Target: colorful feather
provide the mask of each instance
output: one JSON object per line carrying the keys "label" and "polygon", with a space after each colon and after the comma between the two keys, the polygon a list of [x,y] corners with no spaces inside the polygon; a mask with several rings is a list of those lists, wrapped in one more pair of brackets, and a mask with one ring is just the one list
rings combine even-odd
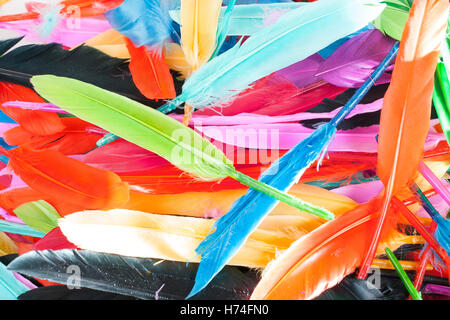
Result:
{"label": "colorful feather", "polygon": [[[245,89],[253,82],[274,72],[306,58],[336,40],[363,27],[380,13],[383,7],[376,2],[368,0],[362,2],[349,0],[337,2],[328,0],[321,0],[292,11],[284,15],[275,23],[254,34],[242,44],[238,44],[233,48],[211,60],[188,79],[183,86],[183,91],[182,95],[173,100],[160,110],[168,112],[185,101],[197,109],[215,104],[220,98],[223,102]],[[333,27],[338,23],[343,26],[338,31]],[[280,46],[285,50],[279,50]]]}
{"label": "colorful feather", "polygon": [[5,300],[17,300],[18,297],[30,289],[27,287],[19,281],[18,281],[13,272],[9,271],[6,266],[2,263],[0,263],[0,296]]}
{"label": "colorful feather", "polygon": [[[338,283],[347,275],[353,273],[361,263],[365,253],[370,244],[372,234],[377,222],[377,209],[381,205],[382,199],[377,198],[368,203],[361,205],[356,208],[345,213],[334,220],[323,225],[295,242],[275,260],[271,262],[264,271],[263,276],[254,291],[251,298],[257,300],[263,299],[276,300],[286,299],[290,300],[305,299],[311,299],[317,296],[327,289],[332,287]],[[391,215],[384,227],[384,238],[395,225],[396,219]]]}
{"label": "colorful feather", "polygon": [[[230,212],[223,218],[218,220],[216,224],[216,230],[205,239],[198,248],[197,252],[202,255],[197,278],[192,293],[197,292],[203,288],[236,252],[243,242],[277,203],[274,199],[254,192],[250,190],[247,194],[238,200],[233,206]],[[276,161],[261,175],[260,180],[280,190],[288,190],[294,183],[298,182],[305,170],[316,160],[319,166],[328,146],[337,130],[337,126],[356,105],[373,84],[381,75],[395,56],[398,47],[397,43],[370,77],[331,121],[321,126],[282,157]]]}
{"label": "colorful feather", "polygon": [[439,57],[441,44],[446,32],[449,6],[448,1],[428,0],[414,2],[410,15],[403,34],[399,52],[394,69],[391,83],[384,99],[380,125],[377,171],[386,188],[379,222],[370,247],[358,276],[360,279],[365,277],[374,255],[374,251],[378,244],[379,236],[389,208],[391,198],[403,187],[409,184],[416,174],[418,166],[422,156],[424,142],[429,128],[429,122],[423,120],[430,118],[435,69]]}

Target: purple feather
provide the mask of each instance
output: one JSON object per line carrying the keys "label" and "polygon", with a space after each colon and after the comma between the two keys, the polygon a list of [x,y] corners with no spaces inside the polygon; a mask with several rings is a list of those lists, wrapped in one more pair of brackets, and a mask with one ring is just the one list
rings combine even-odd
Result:
{"label": "purple feather", "polygon": [[[373,29],[358,35],[349,40],[336,50],[319,68],[316,76],[334,85],[344,87],[360,87],[378,65],[383,59],[392,47],[395,41],[392,39],[383,35],[379,30]],[[383,74],[377,83],[384,83],[390,81],[390,74]]]}

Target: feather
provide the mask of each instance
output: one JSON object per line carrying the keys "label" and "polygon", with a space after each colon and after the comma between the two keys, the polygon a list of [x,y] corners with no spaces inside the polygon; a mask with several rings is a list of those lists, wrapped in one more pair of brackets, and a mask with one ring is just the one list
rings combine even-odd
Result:
{"label": "feather", "polygon": [[127,39],[127,48],[130,53],[131,59],[129,67],[133,77],[134,82],[141,92],[143,94],[150,99],[173,99],[176,95],[172,77],[170,73],[169,68],[164,60],[161,50],[155,49],[148,49],[143,46],[139,47],[135,47],[133,43]]}
{"label": "feather", "polygon": [[125,0],[121,5],[114,9],[107,12],[105,16],[112,27],[119,32],[132,41],[137,47],[146,46],[150,48],[154,46],[161,48],[162,44],[170,38],[171,30],[171,20],[168,11],[169,0],[146,0],[142,1],[136,0]]}
{"label": "feather", "polygon": [[[295,242],[265,269],[261,280],[253,292],[251,299],[277,299],[312,299],[318,296],[325,290],[332,287],[338,283],[346,276],[352,273],[360,264],[370,242],[372,232],[377,222],[375,211],[380,205],[381,199],[376,198],[370,202],[359,206],[354,209],[343,214],[334,220],[323,225]],[[385,227],[385,235],[395,224],[395,219],[391,216]]]}
{"label": "feather", "polygon": [[85,42],[85,45],[95,48],[101,51],[110,56],[125,59],[129,59],[130,57],[129,53],[126,47],[125,41],[125,37],[117,31],[112,28],[102,33],[101,33]]}
{"label": "feather", "polygon": [[[319,77],[323,80],[335,85],[343,87],[360,87],[373,71],[380,63],[387,54],[394,44],[394,40],[384,36],[379,30],[374,29],[360,34],[349,40],[341,46],[327,59],[321,64],[315,76]],[[388,74],[378,81],[387,82],[391,79]]]}
{"label": "feather", "polygon": [[[160,288],[159,299],[164,300],[182,299],[192,285],[195,272],[196,265],[169,261],[164,261],[120,256],[87,251],[67,250],[53,251],[49,250],[39,251],[33,251],[19,257],[8,265],[9,269],[20,273],[61,283],[66,284],[72,274],[66,272],[69,266],[79,267],[82,276],[79,282],[79,287],[126,295],[143,299],[155,299],[155,294]],[[248,299],[251,290],[255,284],[255,279],[243,273],[231,266],[223,272],[220,278],[209,286],[207,290],[196,298],[201,299]]]}
{"label": "feather", "polygon": [[82,210],[87,209],[84,205],[84,203],[77,203],[75,204],[66,202],[65,199],[61,199],[59,196],[51,194],[47,194],[36,191],[28,187],[17,187],[0,193],[0,207],[6,210],[11,213],[19,206],[25,203],[35,201],[44,200],[52,205],[57,211],[62,216],[75,212]]}
{"label": "feather", "polygon": [[318,207],[308,205],[302,201],[261,183],[237,171],[224,154],[207,140],[175,120],[155,110],[148,108],[130,99],[77,80],[52,76],[35,76],[31,80],[36,90],[49,101],[76,115],[82,119],[101,126],[102,128],[135,144],[158,154],[182,170],[206,180],[215,181],[229,176],[248,186],[269,194],[295,207],[319,215],[328,214]]}
{"label": "feather", "polygon": [[414,2],[402,39],[391,82],[384,99],[380,123],[377,172],[385,187],[384,201],[377,228],[363,264],[357,276],[361,279],[365,277],[374,255],[374,251],[377,246],[380,232],[392,197],[415,177],[422,155],[424,143],[429,129],[429,122],[423,120],[430,118],[435,68],[439,57],[440,47],[446,32],[449,3],[445,1],[428,0]]}
{"label": "feather", "polygon": [[232,15],[236,2],[236,0],[230,0],[224,13],[222,20],[218,24],[218,26],[216,38],[216,46],[214,51],[211,55],[211,59],[218,55],[221,50],[224,43],[227,37],[230,26]]}
{"label": "feather", "polygon": [[29,20],[14,22],[0,22],[0,28],[7,30],[14,30],[22,36],[25,36],[25,40],[37,43],[50,43],[55,42],[67,47],[75,47],[85,42],[85,41],[110,28],[109,24],[105,21],[97,19],[85,18],[78,19],[75,24],[72,20],[66,18],[62,18],[58,21],[58,25],[46,36],[42,35],[36,30],[40,23],[40,20]]}
{"label": "feather", "polygon": [[60,132],[64,130],[65,126],[60,119],[57,114],[49,112],[36,110],[26,110],[19,108],[11,107],[7,107],[1,106],[0,109],[2,111],[11,118],[15,120],[24,130],[31,134],[36,135],[52,135]]}
{"label": "feather", "polygon": [[198,115],[222,115],[227,116],[236,115],[242,113],[249,113],[273,116],[292,114],[303,112],[315,106],[325,98],[332,99],[346,90],[324,82],[318,82],[303,88],[297,88],[293,83],[279,75],[275,75],[257,81],[253,87],[243,92],[239,95],[231,102],[225,106],[219,105],[209,108],[200,109],[194,113]]}
{"label": "feather", "polygon": [[[62,76],[67,76],[92,83],[106,89],[114,91],[138,101],[145,103],[153,107],[157,107],[161,104],[147,99],[142,95],[132,82],[127,63],[122,59],[112,58],[95,49],[85,46],[80,46],[72,50],[63,50],[59,44],[49,44],[45,45],[25,45],[14,49],[3,55],[0,60],[0,81],[7,81],[31,88],[30,79],[33,75],[46,74],[52,74]],[[34,101],[32,100],[21,100],[24,101]]]}
{"label": "feather", "polygon": [[[128,202],[128,185],[122,182],[120,178],[114,173],[94,168],[74,159],[69,158],[58,152],[50,150],[40,151],[34,151],[21,148],[17,148],[9,151],[0,150],[3,154],[10,158],[9,164],[14,171],[24,182],[37,191],[54,196],[58,196],[70,203],[76,204],[81,203],[87,208],[96,209],[112,207]],[[91,183],[95,180],[95,184]]]}
{"label": "feather", "polygon": [[13,272],[9,271],[3,263],[0,263],[0,296],[5,300],[17,300],[18,296],[28,291],[30,289],[17,280]]}
{"label": "feather", "polygon": [[13,234],[24,235],[34,237],[42,238],[44,235],[44,233],[35,230],[24,224],[20,223],[9,222],[1,220],[0,221],[0,231],[9,233]]}
{"label": "feather", "polygon": [[[83,249],[132,257],[151,258],[187,262],[198,262],[199,258],[195,255],[195,249],[212,227],[214,221],[209,219],[153,214],[120,209],[106,211],[84,211],[69,215],[59,221],[59,227],[70,242]],[[320,225],[320,221],[310,220],[300,215],[293,216],[282,215],[269,217],[251,236],[234,258],[230,260],[229,265],[245,266],[251,268],[264,268],[268,262],[274,259],[277,252],[287,249],[291,243]]]}
{"label": "feather", "polygon": [[32,249],[37,251],[48,250],[73,249],[80,249],[72,243],[68,241],[64,235],[59,227],[55,227],[42,238],[35,242]]}
{"label": "feather", "polygon": [[191,67],[190,73],[192,73],[209,60],[217,44],[216,33],[222,0],[182,0],[180,9],[181,41],[183,51],[187,61]]}
{"label": "feather", "polygon": [[[275,22],[281,15],[304,5],[304,3],[299,3],[290,2],[286,3],[266,3],[244,4],[235,4],[230,16],[229,26],[225,35],[228,36],[249,36],[261,29]],[[176,23],[181,24],[180,10],[169,10],[170,16]],[[226,16],[226,9],[222,7],[219,19],[219,26],[223,23]],[[233,2],[230,0],[227,5]]]}
{"label": "feather", "polygon": [[[185,192],[178,194],[151,195],[134,192],[130,192],[130,201],[123,207],[127,209],[160,214],[179,215],[203,218],[204,217],[212,217],[216,218],[222,216],[229,210],[234,202],[245,193],[245,189],[238,189],[234,190],[224,190],[213,192]],[[303,200],[315,204],[319,204],[335,214],[338,215],[355,207],[356,203],[345,197],[315,186],[301,184],[293,187],[290,193]],[[306,219],[317,222],[323,220],[316,217],[295,209],[285,204],[281,203],[273,209],[270,215],[300,215]]]}
{"label": "feather", "polygon": [[[215,233],[209,234],[197,249],[197,253],[202,255],[197,278],[192,293],[198,292],[208,283],[235,253],[249,235],[277,203],[274,199],[254,192],[252,189],[235,202],[229,213],[217,221]],[[322,125],[309,136],[287,152],[284,156],[273,162],[269,168],[261,175],[260,180],[280,190],[288,190],[293,184],[297,183],[304,172],[317,159],[317,168],[325,155],[327,148],[337,130],[336,128],[339,123],[361,100],[364,95],[389,65],[396,53],[397,48],[395,44],[389,53],[361,88],[356,91],[354,95],[330,122]],[[330,217],[321,216],[326,219]]]}
{"label": "feather", "polygon": [[[450,81],[449,83],[450,73],[449,71],[450,67],[450,39],[448,36],[444,42],[442,49],[441,59],[438,63],[435,75],[435,85],[433,95],[433,101],[435,109],[441,124],[442,129],[447,139],[447,141],[450,145],[450,103],[448,93],[450,89]],[[448,35],[450,32],[450,25],[448,25],[447,30]]]}
{"label": "feather", "polygon": [[10,238],[3,232],[0,232],[0,256],[17,253],[18,249],[18,248],[14,241]]}
{"label": "feather", "polygon": [[26,224],[30,227],[36,230],[40,231],[44,233],[48,233],[58,225],[58,219],[61,218],[58,213],[50,204],[43,200],[38,201],[30,202],[21,205],[14,210],[14,213]]}
{"label": "feather", "polygon": [[129,296],[122,295],[85,288],[80,288],[76,290],[70,289],[66,286],[60,285],[51,285],[53,286],[40,287],[26,292],[22,294],[18,297],[18,300],[34,301],[37,300],[83,300],[110,300],[114,301],[119,300],[140,300]]}
{"label": "feather", "polygon": [[373,22],[374,26],[382,32],[387,35],[396,40],[400,40],[402,37],[403,30],[408,19],[409,11],[412,5],[412,1],[398,0],[391,0],[385,1],[386,7],[383,11]]}
{"label": "feather", "polygon": [[305,59],[292,65],[278,71],[275,74],[279,75],[287,79],[297,86],[298,88],[302,88],[312,84],[320,81],[322,79],[316,75],[320,67],[324,64],[325,60],[317,53]]}
{"label": "feather", "polygon": [[[211,60],[188,79],[183,86],[183,93],[175,99],[166,104],[161,110],[167,113],[183,102],[187,103],[198,109],[232,97],[246,88],[253,82],[274,72],[306,58],[336,40],[363,27],[380,13],[384,6],[369,0],[363,2],[349,0],[337,2],[328,0],[322,0],[291,11],[284,15],[273,24],[254,34],[241,45],[240,44]],[[337,23],[343,26],[338,32],[333,26]],[[334,29],[332,33],[327,30],[327,26]],[[281,46],[285,50],[278,50]]]}

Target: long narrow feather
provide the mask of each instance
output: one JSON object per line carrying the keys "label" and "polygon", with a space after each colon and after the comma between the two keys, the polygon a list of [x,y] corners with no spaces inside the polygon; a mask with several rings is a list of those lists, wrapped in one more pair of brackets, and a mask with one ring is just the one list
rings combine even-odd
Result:
{"label": "long narrow feather", "polygon": [[165,42],[170,38],[171,30],[171,23],[168,12],[168,0],[161,1],[153,0],[138,1],[134,0],[126,0],[118,7],[106,13],[105,16],[114,28],[127,37],[126,44],[131,57],[130,66],[130,70],[133,76],[133,80],[141,92],[149,99],[173,99],[176,95],[172,77],[166,64],[163,57],[163,47]]}
{"label": "long narrow feather", "polygon": [[[212,227],[214,221],[210,219],[155,214],[119,209],[107,211],[85,211],[72,214],[65,217],[58,222],[62,232],[70,242],[83,249],[127,256],[146,258],[155,258],[167,260],[187,262],[200,262],[195,253],[195,249]],[[320,221],[309,220],[300,215],[292,216],[281,215],[272,216],[259,227],[229,264],[243,266],[251,268],[264,268],[268,262],[275,258],[277,252],[288,248],[291,243],[320,225]]]}
{"label": "long narrow feather", "polygon": [[24,45],[11,50],[2,56],[0,60],[0,81],[6,81],[25,86],[31,88],[30,78],[35,75],[44,74],[52,74],[60,76],[66,76],[74,78],[94,84],[111,91],[117,92],[130,98],[136,100],[153,107],[156,107],[162,104],[146,99],[139,91],[134,84],[129,73],[128,64],[125,60],[110,57],[95,49],[85,46],[80,46],[72,50],[65,50],[58,44],[54,43],[45,45]]}
{"label": "long narrow feather", "polygon": [[[199,268],[199,273],[196,279],[196,284],[191,294],[195,294],[204,287],[235,253],[245,240],[263,219],[274,207],[277,203],[273,199],[250,190],[247,194],[238,200],[227,215],[217,221],[215,232],[211,234],[203,241],[196,251],[203,256]],[[364,84],[331,121],[321,126],[282,157],[276,161],[261,175],[260,180],[281,190],[287,190],[298,181],[306,169],[316,160],[319,166],[333,137],[337,130],[337,126],[356,105],[373,84],[390,64],[397,51],[398,43],[396,43],[382,62]]]}
{"label": "long narrow feather", "polygon": [[380,123],[377,172],[385,187],[385,192],[383,206],[376,231],[363,264],[357,277],[363,278],[367,275],[368,269],[374,256],[374,251],[378,244],[380,234],[392,197],[415,177],[422,155],[424,142],[428,133],[433,89],[434,81],[434,75],[440,52],[441,43],[445,35],[449,10],[449,1],[431,0],[415,1],[410,12],[410,16],[404,30],[398,56],[393,73],[392,80],[384,99]]}
{"label": "long narrow feather", "polygon": [[0,152],[10,158],[9,164],[16,174],[31,187],[39,192],[61,197],[71,203],[82,203],[87,207],[94,209],[98,209],[112,207],[126,203],[128,199],[128,185],[122,182],[120,178],[114,173],[94,168],[74,159],[69,158],[58,152],[50,150],[42,151],[34,151],[23,148],[17,148],[9,151],[0,148]]}
{"label": "long narrow feather", "polygon": [[330,216],[330,212],[308,204],[274,188],[259,182],[237,171],[230,160],[217,148],[210,142],[189,128],[185,127],[177,121],[159,112],[130,99],[77,80],[52,76],[35,76],[31,80],[37,92],[51,102],[87,121],[100,126],[104,129],[144,148],[154,152],[181,169],[206,180],[219,180],[229,176],[246,185],[268,194],[296,207],[319,215]]}
{"label": "long narrow feather", "polygon": [[[359,29],[379,15],[384,6],[375,1],[369,0],[361,1],[345,0],[338,3],[330,0],[320,0],[309,5],[303,6],[284,15],[273,24],[254,34],[241,45],[240,44],[208,62],[185,82],[182,95],[167,104],[161,110],[167,113],[185,101],[197,109],[211,105],[220,100],[224,100],[233,96],[245,89],[253,82],[278,70],[282,69],[311,55],[338,39]],[[343,27],[338,30],[334,27],[337,23]],[[283,50],[278,49],[283,46]]]}

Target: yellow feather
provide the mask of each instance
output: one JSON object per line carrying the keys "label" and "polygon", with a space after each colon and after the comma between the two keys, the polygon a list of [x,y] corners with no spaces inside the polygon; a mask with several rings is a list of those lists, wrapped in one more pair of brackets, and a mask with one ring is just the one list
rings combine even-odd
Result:
{"label": "yellow feather", "polygon": [[[238,189],[234,190],[224,190],[216,192],[189,192],[177,194],[154,195],[130,192],[130,201],[122,208],[133,210],[161,214],[181,215],[195,217],[212,217],[217,218],[227,213],[230,209],[234,201],[245,194],[246,189]],[[290,193],[295,196],[314,205],[318,205],[338,215],[355,207],[358,204],[349,198],[318,187],[304,184],[300,184],[292,187]],[[320,224],[324,222],[325,220],[310,214],[302,212],[281,202],[271,213],[271,215],[299,215],[304,216],[309,220],[313,220]]]}
{"label": "yellow feather", "polygon": [[18,248],[14,241],[7,236],[4,232],[0,232],[0,256],[16,253],[18,252]]}

